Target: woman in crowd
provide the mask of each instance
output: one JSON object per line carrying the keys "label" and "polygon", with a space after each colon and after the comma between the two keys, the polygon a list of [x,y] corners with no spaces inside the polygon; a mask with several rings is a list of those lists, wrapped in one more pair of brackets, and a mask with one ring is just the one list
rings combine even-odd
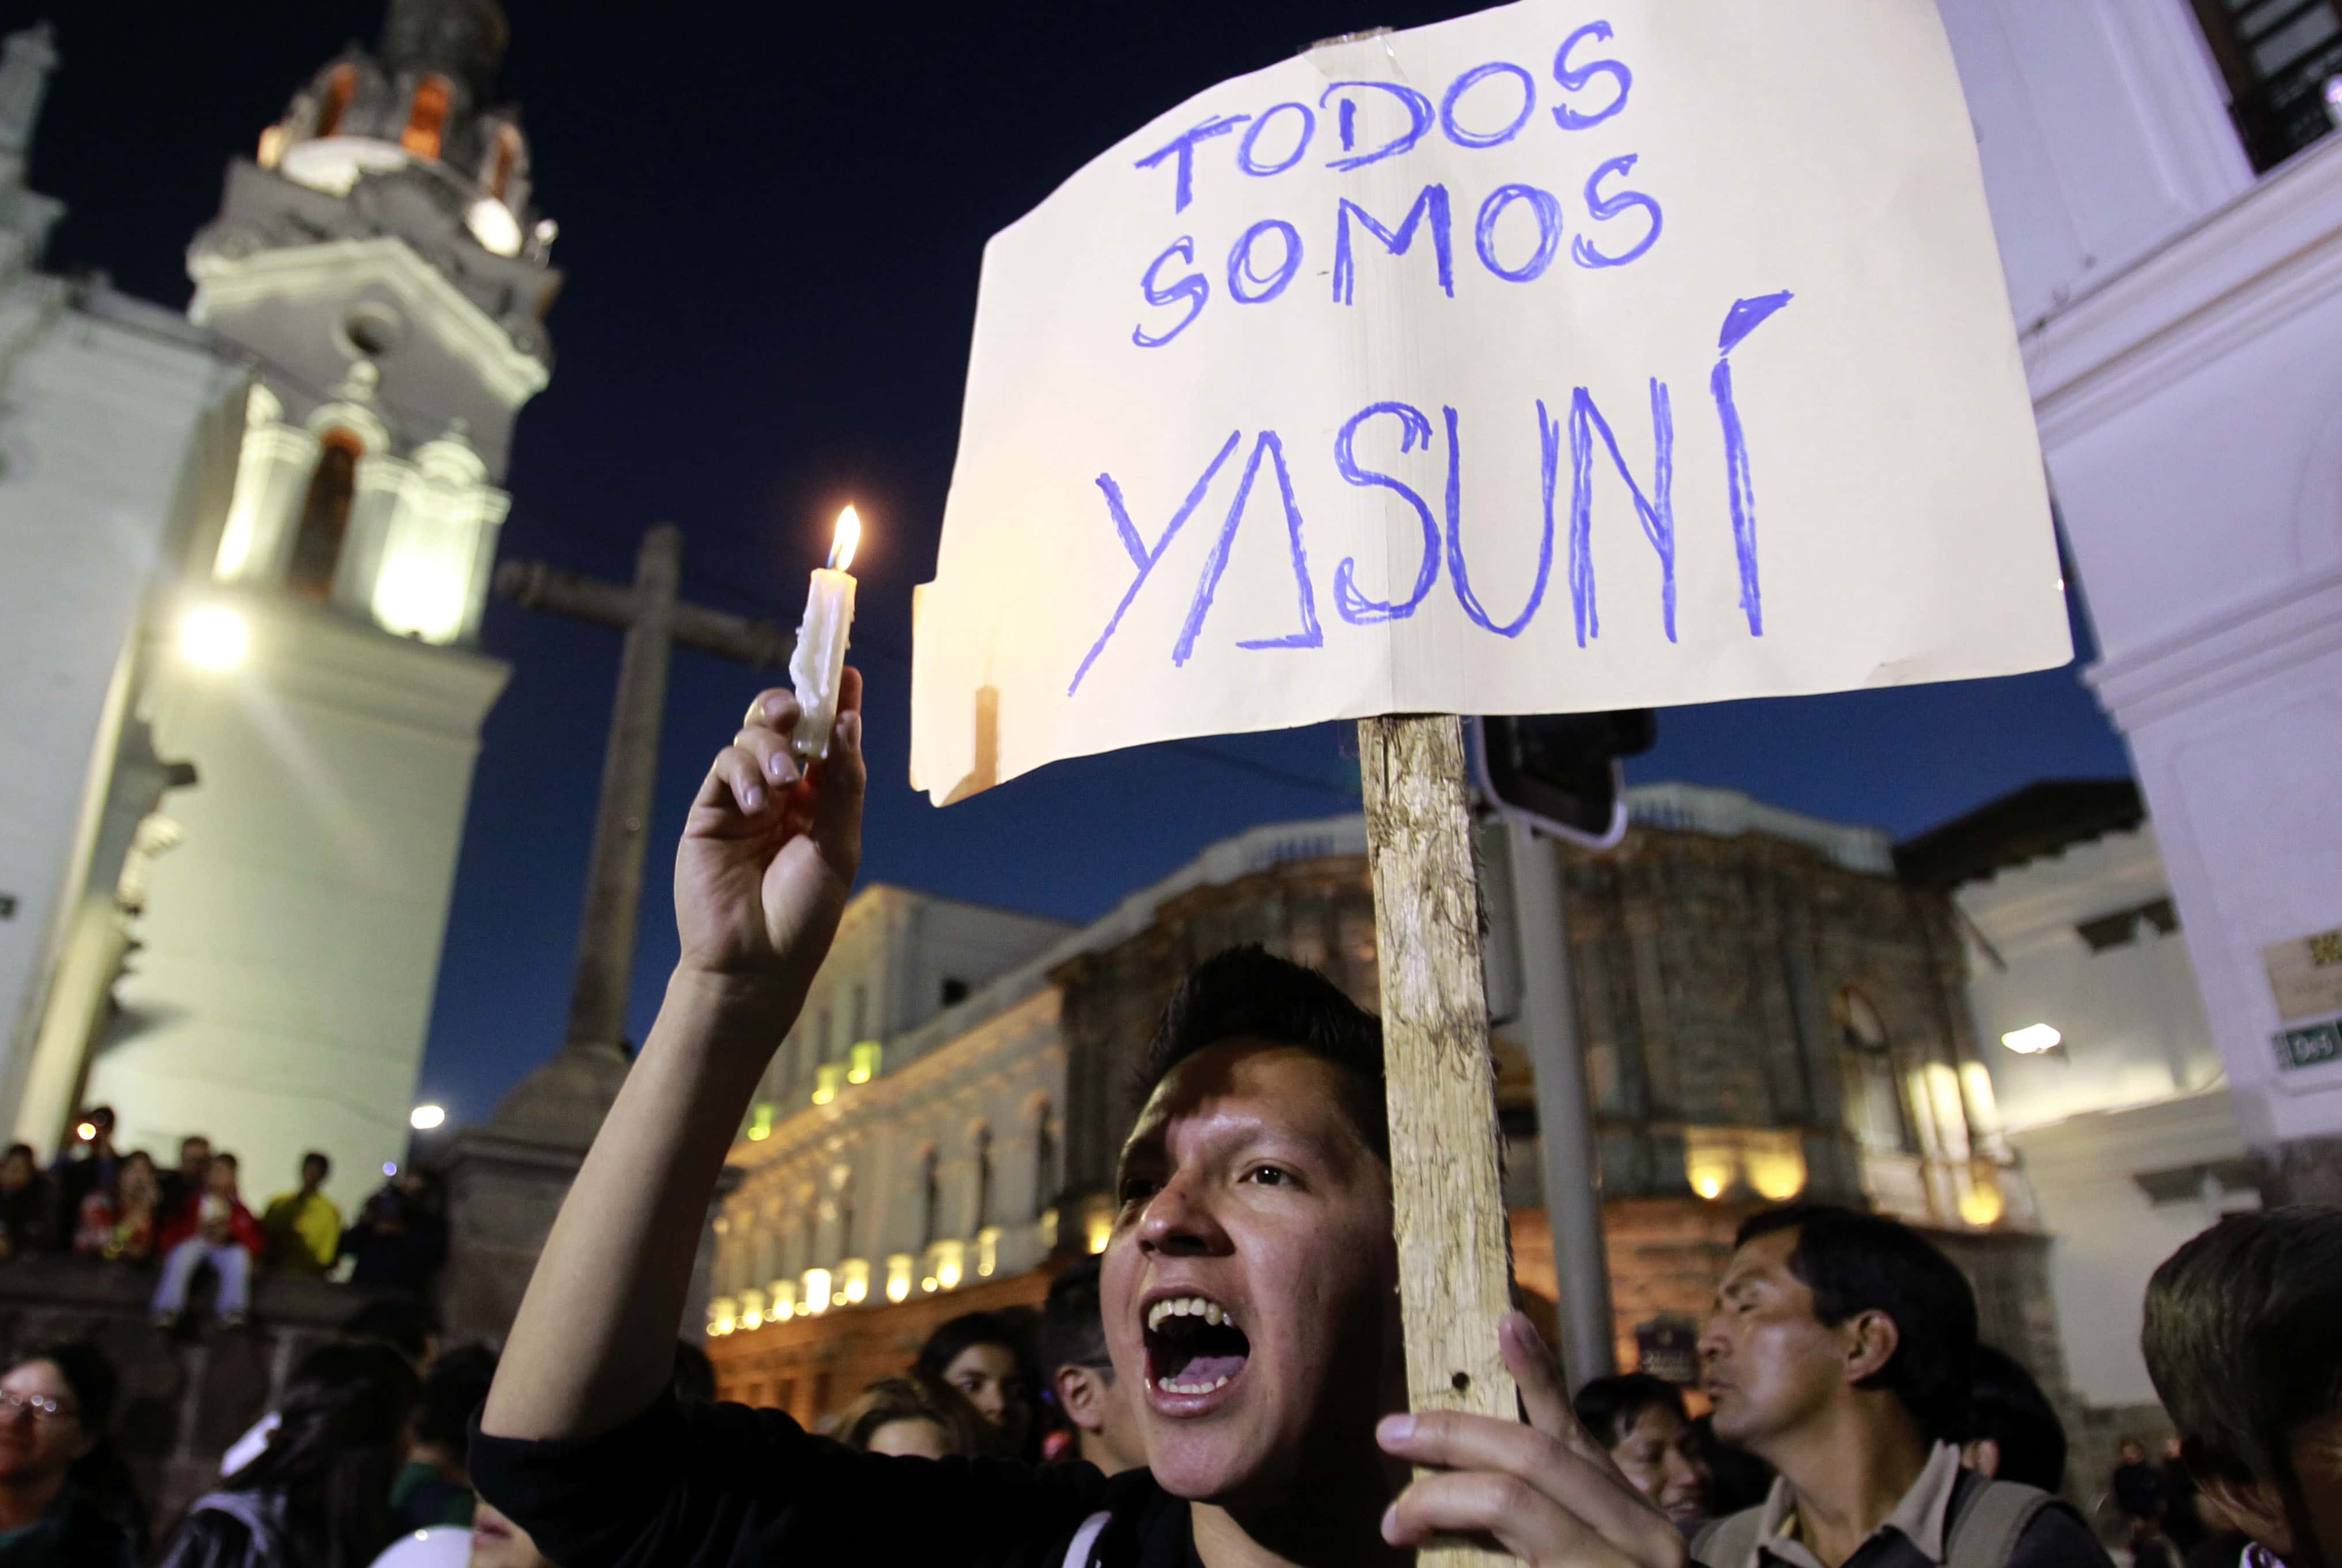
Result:
{"label": "woman in crowd", "polygon": [[144,1263],[154,1254],[160,1188],[152,1157],[143,1151],[134,1151],[120,1161],[111,1183],[94,1190],[84,1198],[77,1219],[74,1250],[78,1254],[121,1262]]}
{"label": "woman in crowd", "polygon": [[11,1145],[0,1159],[0,1257],[22,1257],[48,1247],[55,1224],[55,1199],[52,1180],[39,1169],[31,1146],[21,1143]]}
{"label": "woman in crowd", "polygon": [[406,1426],[419,1387],[413,1367],[397,1350],[380,1343],[344,1343],[319,1347],[300,1363],[285,1392],[279,1425],[263,1453],[227,1480],[222,1489],[195,1500],[182,1517],[158,1561],[157,1568],[271,1568],[281,1563],[308,1568],[365,1568],[390,1540],[390,1493],[404,1455]]}
{"label": "woman in crowd", "polygon": [[47,1347],[21,1361],[0,1379],[0,1562],[35,1568],[135,1568],[143,1543],[136,1502],[105,1438],[118,1385],[112,1367],[93,1346],[75,1343]]}
{"label": "woman in crowd", "polygon": [[991,1440],[966,1398],[950,1387],[910,1377],[893,1377],[875,1382],[838,1418],[836,1435],[849,1447],[870,1453],[934,1458],[983,1453]]}
{"label": "woman in crowd", "polygon": [[1572,1403],[1577,1418],[1630,1482],[1682,1528],[1697,1523],[1712,1515],[1711,1475],[1698,1453],[1684,1400],[1676,1386],[1649,1373],[1636,1373],[1593,1379],[1578,1391]]}
{"label": "woman in crowd", "polygon": [[2342,1208],[2306,1205],[2231,1215],[2183,1245],[2155,1272],[2146,1297],[2142,1347],[2151,1379],[2180,1436],[2182,1457],[2205,1498],[2289,1568],[2342,1568]]}
{"label": "woman in crowd", "polygon": [[990,1436],[989,1451],[1002,1457],[1027,1458],[1026,1443],[1033,1423],[1032,1391],[1035,1385],[1022,1338],[1008,1323],[994,1313],[976,1312],[952,1318],[935,1330],[914,1362],[913,1376],[954,1389],[978,1413]]}

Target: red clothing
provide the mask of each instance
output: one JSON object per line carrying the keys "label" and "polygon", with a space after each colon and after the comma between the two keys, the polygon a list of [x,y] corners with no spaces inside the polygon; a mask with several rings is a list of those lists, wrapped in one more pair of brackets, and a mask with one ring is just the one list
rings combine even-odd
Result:
{"label": "red clothing", "polygon": [[130,1214],[117,1209],[115,1199],[105,1192],[93,1192],[82,1201],[74,1248],[77,1253],[134,1262],[145,1260],[153,1251],[155,1214]]}
{"label": "red clothing", "polygon": [[[199,1193],[189,1196],[163,1225],[155,1245],[157,1254],[166,1254],[183,1242],[197,1234],[202,1223],[202,1204],[206,1194]],[[257,1222],[240,1199],[232,1200],[225,1220],[229,1241],[258,1258],[264,1248],[264,1235]]]}

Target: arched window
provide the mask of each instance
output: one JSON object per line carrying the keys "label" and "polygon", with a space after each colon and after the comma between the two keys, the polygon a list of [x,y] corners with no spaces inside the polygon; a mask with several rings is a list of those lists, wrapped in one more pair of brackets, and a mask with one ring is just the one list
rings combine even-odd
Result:
{"label": "arched window", "polygon": [[330,595],[355,494],[355,469],[364,451],[361,441],[345,430],[335,430],[323,436],[318,461],[302,507],[286,575],[288,589],[323,604]]}
{"label": "arched window", "polygon": [[931,1145],[923,1154],[921,1178],[921,1204],[920,1245],[923,1250],[936,1240],[939,1205],[939,1174],[937,1151]]}
{"label": "arched window", "polygon": [[335,66],[328,78],[317,116],[315,135],[321,139],[337,135],[355,92],[355,66],[345,63]]}
{"label": "arched window", "polygon": [[855,1255],[855,1233],[856,1208],[854,1181],[850,1174],[840,1186],[837,1200],[838,1227],[838,1249],[841,1256],[849,1257]]}
{"label": "arched window", "polygon": [[418,84],[412,101],[408,121],[400,136],[402,147],[419,157],[435,160],[440,157],[442,133],[449,105],[449,86],[445,78],[435,75],[425,76]]}
{"label": "arched window", "polygon": [[1057,1132],[1050,1108],[1045,1101],[1036,1111],[1035,1134],[1036,1172],[1034,1209],[1036,1217],[1054,1204],[1061,1183]]}
{"label": "arched window", "polygon": [[975,1131],[974,1141],[976,1183],[975,1213],[972,1230],[980,1230],[991,1223],[994,1167],[993,1152],[993,1137],[988,1126],[980,1126]]}
{"label": "arched window", "polygon": [[519,155],[520,139],[518,131],[510,125],[497,127],[488,183],[489,193],[499,201],[505,200]]}
{"label": "arched window", "polygon": [[809,1191],[804,1197],[804,1209],[799,1224],[799,1239],[796,1272],[801,1274],[816,1266],[818,1210],[812,1194]]}
{"label": "arched window", "polygon": [[1844,1114],[1847,1126],[1864,1150],[1905,1154],[1916,1149],[1897,1077],[1890,1042],[1878,1011],[1863,994],[1850,986],[1839,992],[1833,1007],[1839,1033]]}

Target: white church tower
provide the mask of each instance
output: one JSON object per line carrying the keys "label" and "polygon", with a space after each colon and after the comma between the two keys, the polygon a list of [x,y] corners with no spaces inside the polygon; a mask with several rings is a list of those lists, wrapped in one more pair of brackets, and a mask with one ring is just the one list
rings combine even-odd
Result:
{"label": "white church tower", "polygon": [[401,1155],[425,1038],[481,724],[509,672],[473,646],[508,495],[502,488],[515,413],[549,378],[550,351],[542,320],[560,284],[546,257],[555,227],[531,208],[528,147],[514,111],[490,97],[508,29],[495,0],[392,0],[379,50],[352,47],[320,71],[229,173],[221,214],[191,245],[192,318],[254,374],[232,497],[155,642],[142,703],[162,755],[192,762],[201,782],[167,798],[175,847],[146,866],[135,952],[89,1056],[80,1101],[115,1108],[121,1144],[174,1153],[178,1136],[200,1131],[243,1157],[248,1198],[291,1185],[302,1150],[326,1151],[345,1210]]}

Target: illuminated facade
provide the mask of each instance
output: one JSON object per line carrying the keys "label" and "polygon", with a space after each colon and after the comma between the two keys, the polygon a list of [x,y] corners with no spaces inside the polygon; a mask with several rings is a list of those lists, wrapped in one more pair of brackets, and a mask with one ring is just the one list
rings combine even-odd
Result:
{"label": "illuminated facade", "polygon": [[[332,1193],[349,1211],[405,1149],[482,722],[510,673],[474,646],[507,494],[502,487],[516,413],[549,380],[551,354],[542,320],[560,281],[545,257],[553,229],[530,208],[527,148],[513,112],[490,98],[507,25],[495,0],[392,0],[378,49],[351,48],[322,69],[228,172],[220,211],[190,245],[188,334],[249,384],[230,414],[223,464],[141,628],[130,708],[163,754],[188,762],[198,777],[143,828],[175,846],[142,870],[128,960],[74,969],[64,1026],[45,1033],[31,1076],[116,1108],[124,1145],[166,1149],[199,1130],[242,1156],[249,1184],[265,1192],[291,1180],[305,1148],[333,1154]],[[19,1134],[45,1144],[62,1111],[45,1103],[18,1114]]]}
{"label": "illuminated facade", "polygon": [[[1704,1311],[1736,1223],[1756,1206],[1801,1196],[1872,1204],[1929,1228],[1977,1279],[1990,1334],[2058,1382],[2058,1353],[2030,1190],[2002,1134],[1962,994],[1966,962],[1949,899],[1901,879],[1885,835],[1777,811],[1733,793],[1664,784],[1629,792],[1636,824],[1615,853],[1565,857],[1576,1006],[1599,1141],[1621,1360]],[[1114,1161],[1129,1120],[1132,1072],[1173,985],[1192,964],[1235,944],[1253,943],[1318,968],[1371,1009],[1379,1002],[1363,820],[1342,817],[1260,829],[1213,846],[1183,871],[1027,958],[916,1028],[879,1042],[876,1076],[753,1118],[732,1158],[744,1175],[720,1215],[711,1345],[728,1393],[815,1416],[845,1403],[869,1376],[897,1368],[956,1293],[980,1287],[985,1303],[1038,1301],[1046,1261],[1104,1245]],[[1529,1063],[1511,1034],[1522,955],[1507,915],[1506,835],[1484,842],[1492,919],[1489,967],[1516,1270],[1525,1287],[1552,1299]]]}

